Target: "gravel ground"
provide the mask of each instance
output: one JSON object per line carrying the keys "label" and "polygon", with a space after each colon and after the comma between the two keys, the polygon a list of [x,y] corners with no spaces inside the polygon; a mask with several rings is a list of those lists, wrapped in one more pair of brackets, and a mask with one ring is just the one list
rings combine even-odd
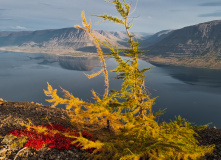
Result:
{"label": "gravel ground", "polygon": [[[68,121],[69,118],[67,114],[64,110],[41,105],[36,103],[22,102],[16,102],[4,101],[0,98],[0,137],[4,136],[8,131],[15,129],[25,128],[20,123],[29,124],[28,118],[34,125],[49,124],[49,123],[53,124],[59,124],[67,127],[74,128]],[[42,148],[41,150],[27,149],[23,150],[16,159],[17,160],[74,160],[81,160],[85,159],[81,154],[82,152],[75,149],[70,150],[66,151],[61,151],[54,149]],[[0,160],[10,160],[14,159],[15,155],[20,150],[14,151],[10,151],[0,154]],[[0,146],[0,150],[5,147],[2,143]],[[1,142],[3,138],[0,138],[0,142]]]}
{"label": "gravel ground", "polygon": [[[52,124],[56,123],[62,125],[66,127],[75,128],[68,122],[69,118],[67,114],[63,109],[53,108],[49,106],[44,106],[36,103],[30,102],[16,102],[4,101],[0,98],[0,137],[2,137],[11,130],[16,129],[25,128],[20,124],[23,123],[28,124],[29,122],[27,118],[35,125],[39,125],[51,123]],[[82,156],[82,152],[76,149],[65,151],[60,151],[53,149],[44,148],[38,151],[33,149],[26,149],[20,152],[19,156],[15,159],[20,160],[51,160],[80,160],[87,159]],[[206,157],[207,160],[221,160],[221,129],[208,128],[198,133],[199,135],[198,140],[201,145],[208,145],[215,144],[215,149],[213,154]],[[0,154],[0,160],[9,160],[13,159],[18,151],[8,151]],[[2,143],[0,146],[0,150],[5,147]],[[0,138],[0,142],[1,142],[3,138]]]}

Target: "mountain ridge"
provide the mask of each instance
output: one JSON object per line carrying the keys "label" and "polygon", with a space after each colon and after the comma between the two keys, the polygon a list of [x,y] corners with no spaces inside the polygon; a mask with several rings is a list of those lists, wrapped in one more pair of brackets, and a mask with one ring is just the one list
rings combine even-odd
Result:
{"label": "mountain ridge", "polygon": [[[63,54],[67,52],[71,53],[78,52],[95,52],[96,50],[93,43],[93,39],[84,31],[72,27],[70,28],[52,29],[32,31],[24,31],[16,32],[4,31],[0,32],[0,49],[2,50],[30,52],[55,53]],[[102,41],[105,41],[107,38],[114,46],[118,46],[118,48],[125,48],[125,44],[127,43],[127,39],[126,32],[112,32],[101,30],[92,30],[96,37]],[[138,36],[138,39],[142,39],[143,35],[138,33],[134,33]]]}
{"label": "mountain ridge", "polygon": [[[84,31],[74,28],[63,28],[61,29],[53,29],[33,31],[29,31],[11,32],[8,31],[4,32],[0,32],[0,49],[3,50],[15,51],[28,52],[34,52],[51,53],[62,54],[69,53],[82,52],[76,50],[84,50],[84,47],[91,47],[95,49],[94,46],[92,38]],[[121,48],[125,47],[124,46],[117,42],[123,41],[119,36],[120,36],[127,37],[122,33],[117,33],[105,31],[98,31],[94,30],[92,31],[100,40],[105,41],[106,37],[108,39],[110,39],[111,44],[119,46]],[[118,36],[113,35],[115,34],[118,35]]]}
{"label": "mountain ridge", "polygon": [[221,19],[213,21],[202,23],[196,25],[190,26],[175,30],[171,33],[158,42],[144,49],[151,51],[147,54],[143,56],[143,58],[152,62],[168,64],[188,66],[208,68],[221,69]]}

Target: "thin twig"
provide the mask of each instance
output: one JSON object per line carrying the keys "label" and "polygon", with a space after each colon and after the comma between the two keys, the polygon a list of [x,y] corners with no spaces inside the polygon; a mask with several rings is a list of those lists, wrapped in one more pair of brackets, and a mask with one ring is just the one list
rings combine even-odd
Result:
{"label": "thin twig", "polygon": [[25,147],[19,151],[16,155],[14,159],[15,160],[16,160],[16,159],[20,152],[26,149],[28,147]]}
{"label": "thin twig", "polygon": [[[129,15],[131,15],[134,11],[135,13],[136,7],[137,9],[138,0],[136,2],[136,4],[134,10],[132,12],[131,11]],[[129,6],[132,6],[132,2],[131,0],[131,5]]]}

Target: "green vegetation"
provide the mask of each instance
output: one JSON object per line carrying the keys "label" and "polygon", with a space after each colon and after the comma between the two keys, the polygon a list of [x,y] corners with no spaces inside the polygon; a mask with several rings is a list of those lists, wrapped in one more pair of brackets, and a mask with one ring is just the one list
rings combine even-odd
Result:
{"label": "green vegetation", "polygon": [[[103,21],[107,20],[121,25],[125,27],[129,39],[130,49],[124,50],[119,50],[108,41],[102,42],[96,38],[91,29],[91,22],[89,25],[86,20],[83,12],[82,11],[83,27],[77,26],[75,27],[85,31],[92,37],[97,48],[98,54],[103,68],[98,72],[91,75],[87,75],[88,78],[93,78],[100,74],[104,74],[105,80],[105,91],[103,97],[99,97],[94,90],[92,90],[93,98],[97,101],[94,103],[88,103],[76,97],[67,91],[61,88],[64,94],[64,98],[58,97],[56,89],[53,89],[48,83],[48,90],[44,93],[52,99],[47,100],[55,106],[59,104],[65,104],[67,111],[72,119],[73,124],[92,132],[101,140],[89,145],[88,145],[83,137],[77,140],[83,145],[83,149],[92,148],[96,148],[93,154],[89,155],[92,159],[116,159],[127,160],[132,159],[137,160],[141,158],[146,159],[154,159],[159,160],[172,159],[177,160],[181,159],[185,160],[202,158],[206,154],[212,153],[214,146],[199,146],[197,141],[195,138],[197,135],[192,126],[184,119],[179,116],[175,121],[159,123],[156,121],[156,117],[160,115],[162,112],[153,113],[152,109],[155,99],[150,97],[145,91],[144,73],[151,68],[139,70],[138,65],[138,59],[140,54],[144,53],[144,51],[139,51],[138,47],[140,43],[129,31],[132,26],[128,21],[132,4],[132,0],[130,4],[123,0],[123,3],[119,0],[115,0],[113,1],[105,1],[113,4],[120,15],[121,18],[114,17],[110,15],[98,15]],[[101,45],[105,46],[110,49],[111,54],[115,59],[119,66],[113,71],[118,73],[117,79],[123,79],[121,90],[117,91],[109,89],[109,79],[103,52],[100,46]],[[124,60],[119,54],[120,52],[129,57],[129,60]],[[106,127],[106,133],[102,136],[100,136]]]}

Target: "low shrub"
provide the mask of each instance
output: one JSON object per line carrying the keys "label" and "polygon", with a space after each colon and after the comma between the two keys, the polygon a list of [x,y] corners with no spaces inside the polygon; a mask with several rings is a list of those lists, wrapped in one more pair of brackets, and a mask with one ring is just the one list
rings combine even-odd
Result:
{"label": "low shrub", "polygon": [[[56,124],[47,124],[49,125],[31,126],[26,127],[28,128],[22,129],[18,129],[12,130],[6,134],[3,141],[1,142],[5,143],[12,148],[17,147],[21,148],[24,147],[36,149],[40,149],[43,147],[54,148],[60,150],[69,150],[73,148],[73,147],[79,149],[79,150],[83,148],[82,144],[78,141],[79,138],[83,139],[87,139],[87,141],[92,143],[97,141],[96,140],[92,138],[92,134],[85,132],[87,131],[79,132],[79,131],[64,127],[64,126]],[[93,152],[95,148],[86,148],[82,150],[84,150],[90,153],[92,153]]]}

